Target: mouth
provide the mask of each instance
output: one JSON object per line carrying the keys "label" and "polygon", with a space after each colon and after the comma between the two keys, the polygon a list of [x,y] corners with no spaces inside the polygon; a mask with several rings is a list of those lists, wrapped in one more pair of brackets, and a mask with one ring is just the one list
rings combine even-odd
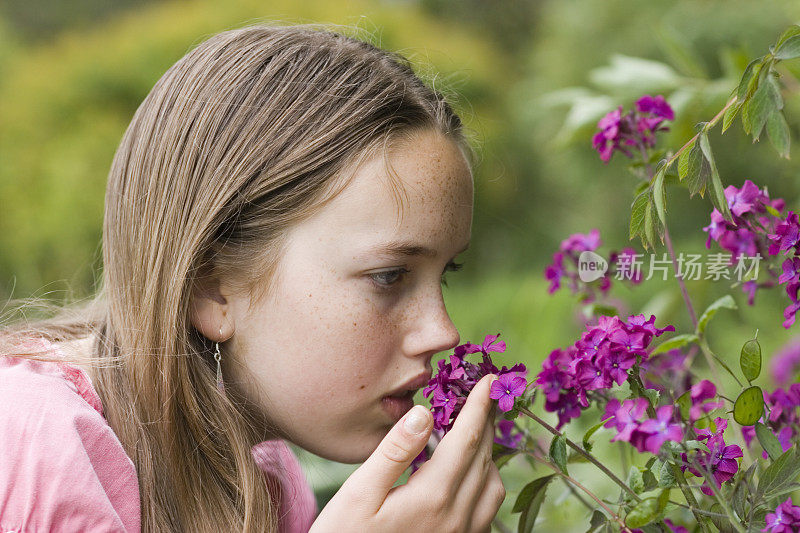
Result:
{"label": "mouth", "polygon": [[428,384],[432,375],[432,371],[428,370],[407,381],[406,383],[390,392],[383,397],[395,397],[399,398],[404,397],[412,397],[420,389]]}
{"label": "mouth", "polygon": [[385,396],[382,398],[381,403],[383,409],[392,419],[395,422],[399,421],[414,405],[413,397],[417,389],[413,390],[410,390],[402,394]]}

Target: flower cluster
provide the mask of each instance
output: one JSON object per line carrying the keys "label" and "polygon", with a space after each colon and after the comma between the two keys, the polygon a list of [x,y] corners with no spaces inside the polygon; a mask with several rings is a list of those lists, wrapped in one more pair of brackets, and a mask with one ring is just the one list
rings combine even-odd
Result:
{"label": "flower cluster", "polygon": [[[727,427],[728,421],[722,418],[715,418],[716,432],[705,429],[697,430],[698,440],[704,441],[708,450],[696,450],[690,459],[685,452],[681,456],[684,462],[682,469],[688,470],[697,477],[704,477],[704,471],[710,475],[714,481],[717,489],[721,488],[721,484],[731,479],[739,469],[737,458],[743,457],[742,449],[737,445],[726,445],[722,434]],[[701,487],[703,493],[710,496],[714,493],[710,486],[705,481]]]}
{"label": "flower cluster", "polygon": [[760,530],[763,532],[776,533],[792,533],[800,531],[800,506],[794,506],[790,496],[777,507],[773,513],[768,513],[765,518],[766,522],[766,527]]}
{"label": "flower cluster", "polygon": [[[434,430],[441,430],[444,435],[448,432],[464,404],[469,393],[478,381],[488,374],[495,374],[499,377],[491,386],[490,397],[497,399],[500,411],[509,411],[513,406],[515,398],[523,395],[527,387],[527,368],[521,362],[508,369],[505,365],[499,370],[493,363],[490,353],[503,353],[506,348],[506,342],[497,340],[500,334],[486,336],[482,344],[467,343],[457,346],[447,360],[442,359],[438,363],[438,371],[423,390],[423,395],[431,400],[434,423]],[[482,362],[477,364],[466,361],[464,356],[475,353],[482,353]]]}
{"label": "flower cluster", "polygon": [[641,315],[631,315],[625,323],[617,317],[600,316],[596,326],[589,326],[577,342],[565,350],[553,350],[543,364],[543,370],[537,375],[537,382],[545,396],[545,410],[558,413],[558,428],[580,415],[581,410],[589,406],[589,395],[592,391],[611,388],[613,383],[621,384],[627,380],[629,371],[636,364],[647,359],[649,346],[654,337],[659,336],[666,331],[676,331],[672,324],[660,329],[654,326],[655,316],[647,320]]}
{"label": "flower cluster", "polygon": [[610,160],[614,152],[618,151],[630,158],[634,154],[628,149],[639,151],[654,147],[656,143],[655,134],[659,131],[665,131],[669,129],[662,124],[666,120],[674,120],[674,113],[672,109],[661,95],[655,96],[645,95],[635,102],[636,110],[624,114],[622,105],[604,116],[597,124],[599,130],[592,139],[593,146],[598,152],[602,161],[606,163]]}
{"label": "flower cluster", "polygon": [[657,408],[655,419],[642,419],[649,404],[648,399],[640,398],[635,399],[626,399],[621,403],[616,399],[610,400],[606,406],[606,410],[602,420],[607,420],[603,427],[616,428],[617,434],[611,441],[625,441],[630,443],[640,452],[658,453],[663,443],[667,441],[680,442],[683,438],[683,431],[680,425],[674,418],[674,406],[667,405]]}
{"label": "flower cluster", "polygon": [[800,240],[800,224],[796,213],[789,211],[785,220],[776,225],[774,232],[766,236],[772,241],[767,252],[771,255],[783,254],[785,259],[782,264],[782,273],[778,279],[778,283],[786,283],[786,291],[792,303],[784,309],[784,319],[783,326],[788,329],[794,324],[796,314],[800,306],[798,295],[800,284],[800,249],[797,244]]}
{"label": "flower cluster", "polygon": [[[595,251],[602,243],[598,229],[593,229],[587,234],[574,233],[561,242],[558,252],[554,253],[552,263],[545,268],[544,273],[545,278],[551,283],[547,293],[551,294],[559,289],[565,280],[573,293],[584,293],[584,301],[588,303],[594,301],[595,296],[590,284],[582,281],[579,274],[579,261],[582,253],[588,251]],[[598,278],[600,292],[605,295],[611,287],[611,279],[616,273],[617,265],[631,265],[636,255],[635,249],[628,247],[620,251],[612,251],[609,257],[608,271]],[[641,273],[638,269],[635,273],[631,271],[627,277],[634,284],[641,282]]]}
{"label": "flower cluster", "polygon": [[[773,254],[768,233],[773,231],[781,221],[780,212],[785,208],[785,201],[779,198],[771,201],[766,186],[762,191],[751,180],[746,180],[740,189],[730,184],[724,191],[725,197],[733,219],[733,224],[725,220],[722,214],[715,207],[711,213],[711,223],[702,229],[709,234],[705,246],[710,249],[712,239],[731,254],[731,263],[738,261],[741,255],[752,257],[759,253],[763,259]],[[760,284],[755,279],[742,283],[742,288],[748,295],[748,304],[753,305],[757,288],[774,285],[772,281]]]}

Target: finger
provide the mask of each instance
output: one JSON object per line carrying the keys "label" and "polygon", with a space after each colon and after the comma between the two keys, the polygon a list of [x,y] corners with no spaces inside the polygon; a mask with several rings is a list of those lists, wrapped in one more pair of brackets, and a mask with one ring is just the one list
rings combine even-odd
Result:
{"label": "finger", "polygon": [[474,531],[488,531],[504,500],[506,492],[499,471],[492,461],[485,484],[478,500],[472,509],[471,522]]}
{"label": "finger", "polygon": [[494,417],[486,421],[480,446],[472,462],[467,469],[462,480],[457,485],[457,492],[454,496],[454,501],[461,502],[465,507],[464,512],[468,514],[472,512],[472,510],[480,497],[482,491],[485,486],[490,467],[493,463],[492,458],[492,449],[495,433]]}
{"label": "finger", "polygon": [[495,374],[486,375],[474,386],[454,423],[452,429],[442,438],[430,460],[444,466],[442,481],[452,487],[456,487],[463,477],[482,443],[485,430],[486,423],[492,413],[491,409],[495,401],[489,398],[490,383],[497,378]]}
{"label": "finger", "polygon": [[431,432],[433,419],[430,411],[420,404],[412,408],[389,432],[376,449],[359,468],[354,471],[339,490],[353,491],[375,510],[379,509],[389,491],[413,460],[423,449],[427,443]]}

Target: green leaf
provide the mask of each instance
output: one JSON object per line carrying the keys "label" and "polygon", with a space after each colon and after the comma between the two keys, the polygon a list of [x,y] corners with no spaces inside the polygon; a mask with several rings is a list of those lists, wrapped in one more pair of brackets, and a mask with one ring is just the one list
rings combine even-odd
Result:
{"label": "green leaf", "polygon": [[760,375],[762,363],[762,354],[760,345],[757,339],[751,339],[745,343],[742,347],[740,355],[740,367],[745,378],[750,382],[754,380]]}
{"label": "green leaf", "polygon": [[723,117],[723,121],[721,133],[724,133],[732,124],[739,112],[743,106],[743,102],[737,100],[737,102],[729,107],[726,111]]}
{"label": "green leaf", "polygon": [[694,148],[697,141],[693,140],[686,147],[679,157],[678,162],[678,172],[679,180],[683,180],[689,172],[690,166],[692,165],[692,161],[690,157],[693,148]]}
{"label": "green leaf", "polygon": [[791,139],[788,125],[782,112],[775,111],[768,116],[766,125],[768,137],[772,145],[776,150],[780,156],[789,159],[790,153],[790,147]]}
{"label": "green leaf", "polygon": [[597,531],[601,528],[606,524],[607,524],[608,520],[604,514],[598,510],[594,510],[590,522],[590,526],[586,533],[593,533]]}
{"label": "green leaf", "polygon": [[702,132],[699,138],[699,142],[703,155],[708,163],[710,170],[712,190],[710,196],[712,203],[728,222],[733,223],[733,218],[730,212],[728,204],[716,165],[706,132]]}
{"label": "green leaf", "polygon": [[641,234],[644,225],[645,213],[649,200],[649,189],[646,189],[637,196],[634,200],[631,207],[631,218],[629,232],[629,239],[632,239],[636,236]]}
{"label": "green leaf", "polygon": [[748,119],[751,131],[750,132],[754,142],[758,140],[761,132],[770,114],[782,108],[783,104],[778,88],[773,76],[768,72],[766,78],[760,83],[751,100],[746,103],[744,107],[744,112]]}
{"label": "green leaf", "polygon": [[685,169],[685,173],[684,177],[691,197],[699,193],[701,197],[704,197],[705,192],[711,171],[710,165],[703,155],[703,154],[698,142],[694,144],[691,150],[684,152],[681,157],[686,158],[684,162]]}
{"label": "green leaf", "polygon": [[555,474],[551,474],[537,479],[530,482],[521,490],[512,508],[512,513],[516,513],[521,512],[528,508],[532,499],[555,477]]}
{"label": "green leaf", "polygon": [[637,493],[643,492],[645,487],[642,472],[637,466],[631,466],[629,472],[627,480],[627,485]]}
{"label": "green leaf", "polygon": [[669,495],[669,490],[665,489],[658,497],[648,498],[641,501],[629,512],[625,519],[626,525],[631,528],[640,528],[657,519],[661,514],[668,503]]}
{"label": "green leaf", "polygon": [[653,213],[654,209],[652,198],[652,196],[650,196],[645,212],[644,229],[645,236],[650,248],[655,249],[656,218]]}
{"label": "green leaf", "polygon": [[779,441],[772,431],[762,423],[758,422],[755,425],[755,432],[759,442],[772,461],[776,460],[784,453],[781,445]]}
{"label": "green leaf", "polygon": [[652,356],[660,353],[667,352],[673,349],[680,348],[698,340],[698,336],[694,334],[683,334],[671,338],[659,344],[649,355]]}
{"label": "green leaf", "polygon": [[705,310],[698,321],[697,330],[698,335],[702,334],[705,330],[708,323],[720,309],[725,308],[734,310],[738,307],[731,295],[725,295],[714,302]]}
{"label": "green leaf", "polygon": [[734,487],[731,499],[732,506],[738,516],[743,517],[747,515],[745,506],[747,502],[747,498],[750,494],[749,483],[747,479],[749,474],[751,476],[757,464],[754,462],[743,476],[739,478]]}
{"label": "green leaf", "polygon": [[529,533],[532,529],[545,496],[547,486],[555,474],[536,479],[525,486],[520,493],[512,509],[512,513],[522,512],[518,524],[518,533]]}
{"label": "green leaf", "polygon": [[652,471],[647,468],[642,474],[642,478],[644,485],[644,492],[652,490],[658,487],[658,481]]}
{"label": "green leaf", "polygon": [[719,503],[714,503],[709,510],[715,514],[709,517],[716,528],[722,533],[732,533],[736,531],[727,517],[719,516],[720,515],[725,515],[725,511]]}
{"label": "green leaf", "polygon": [[789,38],[778,47],[774,55],[776,59],[786,60],[800,57],[800,35],[796,35]]}
{"label": "green leaf", "polygon": [[764,411],[764,407],[763,392],[759,386],[752,386],[741,392],[734,404],[734,420],[742,426],[752,426],[756,424],[762,416]]}
{"label": "green leaf", "polygon": [[664,181],[666,169],[666,165],[661,165],[654,178],[653,185],[653,198],[658,216],[661,222],[665,224],[666,222],[666,214],[665,216],[666,206]]}
{"label": "green leaf", "polygon": [[659,474],[659,486],[666,488],[670,488],[677,485],[677,481],[673,472],[672,467],[669,461],[665,461],[661,466]]}
{"label": "green leaf", "polygon": [[766,468],[760,477],[757,491],[759,496],[768,499],[791,484],[797,481],[798,475],[800,475],[800,457],[798,457],[798,451],[796,446],[791,448],[781,455]]}
{"label": "green leaf", "polygon": [[692,403],[689,390],[687,390],[676,399],[675,404],[678,406],[681,418],[684,420],[689,420],[691,405],[692,407]]}
{"label": "green leaf", "polygon": [[[739,83],[734,93],[737,95],[737,102],[744,103],[752,93],[749,93],[750,83],[758,73],[761,67],[760,62],[762,61],[763,57],[755,59],[748,64],[743,73]],[[759,68],[756,68],[757,64]]]}
{"label": "green leaf", "polygon": [[591,443],[590,439],[596,431],[603,427],[607,420],[604,420],[589,428],[586,432],[583,437],[582,441],[583,447],[586,451],[590,451],[592,447],[592,443]]}
{"label": "green leaf", "polygon": [[552,461],[563,473],[567,474],[567,461],[566,440],[563,435],[555,435],[551,442],[549,454]]}
{"label": "green leaf", "polygon": [[784,31],[776,42],[775,47],[773,47],[777,50],[781,50],[780,49],[785,42],[796,35],[800,35],[800,25],[795,24],[790,26]]}

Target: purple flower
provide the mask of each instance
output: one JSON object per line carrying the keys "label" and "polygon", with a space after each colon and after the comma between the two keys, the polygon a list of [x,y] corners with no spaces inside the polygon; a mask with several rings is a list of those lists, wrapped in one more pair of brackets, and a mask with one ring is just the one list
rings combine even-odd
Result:
{"label": "purple flower", "polygon": [[620,385],[627,380],[628,376],[627,372],[636,362],[636,355],[632,348],[622,349],[613,349],[609,348],[609,344],[605,344],[602,348],[602,352],[598,356],[598,360],[601,366],[602,372],[612,380]]}
{"label": "purple flower", "polygon": [[510,411],[513,407],[514,403],[514,398],[521,396],[525,390],[527,382],[524,378],[517,376],[511,373],[507,373],[499,376],[497,380],[493,382],[490,388],[490,398],[498,400],[499,409],[504,412]]}
{"label": "purple flower", "polygon": [[411,472],[412,474],[418,470],[424,462],[428,461],[428,455],[427,450],[423,448],[423,450],[412,460],[411,465]]}
{"label": "purple flower", "polygon": [[599,316],[597,325],[588,325],[581,338],[565,350],[554,350],[543,364],[542,370],[537,377],[537,383],[544,392],[546,397],[545,410],[559,413],[559,426],[580,415],[580,408],[589,407],[591,391],[611,388],[614,383],[621,384],[628,379],[628,372],[639,361],[644,363],[647,359],[647,349],[653,338],[676,328],[670,325],[663,328],[655,328],[653,314],[647,321],[642,314],[629,316],[627,322],[622,322],[619,317]]}
{"label": "purple flower", "polygon": [[584,234],[576,233],[571,235],[560,244],[560,251],[566,253],[572,252],[595,251],[602,243],[600,237],[599,230],[595,228],[591,230],[588,234]]}
{"label": "purple flower", "polygon": [[715,402],[709,401],[716,396],[716,386],[711,382],[707,380],[703,380],[691,387],[690,392],[691,407],[690,408],[690,422],[693,423],[715,409],[724,407],[724,402],[720,401]]}
{"label": "purple flower", "polygon": [[666,405],[658,408],[655,419],[649,419],[643,422],[639,428],[640,432],[647,434],[643,444],[643,449],[653,454],[658,454],[662,444],[667,440],[671,441],[680,442],[683,438],[683,433],[680,424],[672,423],[674,407],[673,405]]}
{"label": "purple flower", "polygon": [[770,361],[770,371],[773,381],[779,385],[785,385],[793,381],[797,381],[797,374],[800,369],[800,337],[797,337],[785,345],[774,355]]}
{"label": "purple flower", "polygon": [[785,220],[777,225],[773,234],[766,235],[772,242],[769,247],[768,251],[769,255],[776,255],[781,252],[788,251],[797,245],[800,238],[800,224],[798,221],[798,215],[792,211],[789,211]]}
{"label": "purple flower", "polygon": [[[509,368],[504,366],[499,370],[491,358],[491,353],[503,353],[506,349],[506,342],[498,341],[499,333],[486,335],[481,345],[468,342],[455,347],[454,352],[447,358],[438,361],[438,371],[431,379],[423,390],[423,395],[430,399],[434,418],[434,430],[446,435],[465,403],[467,397],[477,382],[487,374],[497,374],[499,379],[493,383],[492,391],[499,381],[511,392],[500,398],[501,410],[510,402],[513,407],[514,398],[523,394],[527,385],[527,368],[521,362]],[[480,352],[483,360],[477,364],[466,361],[463,357]]]}
{"label": "purple flower", "polygon": [[624,441],[630,441],[634,431],[638,429],[640,421],[646,410],[648,405],[648,400],[642,398],[626,399],[620,404],[619,400],[613,399],[608,402],[605,413],[601,420],[609,419],[603,426],[609,428],[614,427],[618,433],[610,440],[615,441],[621,440]]}
{"label": "purple flower", "polygon": [[501,445],[511,448],[516,448],[521,440],[523,439],[523,434],[519,432],[514,433],[515,425],[513,421],[503,419],[498,422],[497,429],[501,435],[495,437],[494,442]]}
{"label": "purple flower", "polygon": [[793,533],[800,530],[800,507],[794,506],[790,496],[776,508],[774,513],[768,513],[765,518],[766,520],[766,527],[761,530],[762,532],[779,533]]}
{"label": "purple flower", "polygon": [[[697,465],[709,472],[712,476],[718,489],[720,488],[721,484],[731,479],[738,472],[739,464],[737,458],[743,457],[743,453],[739,445],[726,445],[723,438],[723,433],[727,426],[727,420],[722,418],[715,418],[715,425],[717,429],[716,433],[712,433],[708,430],[698,430],[699,440],[705,440],[709,452],[698,451],[695,456],[696,463],[692,463],[688,468],[690,472],[699,477],[703,477],[703,473],[693,465]],[[707,495],[713,495],[713,490],[705,481],[701,487],[702,492]],[[684,452],[681,457],[687,463],[687,456]]]}
{"label": "purple flower", "polygon": [[688,533],[688,529],[684,526],[676,525],[669,519],[664,519],[664,523],[665,523],[672,533]]}
{"label": "purple flower", "polygon": [[668,120],[674,120],[674,112],[661,94],[654,97],[648,95],[644,95],[635,103],[637,110],[641,113],[650,113],[658,117]]}
{"label": "purple flower", "polygon": [[652,148],[656,143],[655,134],[659,131],[665,131],[669,128],[662,125],[665,120],[674,120],[674,112],[661,95],[654,97],[647,94],[638,100],[635,105],[636,109],[623,115],[622,105],[610,112],[598,121],[597,126],[599,131],[593,136],[592,141],[593,148],[598,152],[602,161],[607,163],[611,158],[615,150],[630,158],[644,149]]}

